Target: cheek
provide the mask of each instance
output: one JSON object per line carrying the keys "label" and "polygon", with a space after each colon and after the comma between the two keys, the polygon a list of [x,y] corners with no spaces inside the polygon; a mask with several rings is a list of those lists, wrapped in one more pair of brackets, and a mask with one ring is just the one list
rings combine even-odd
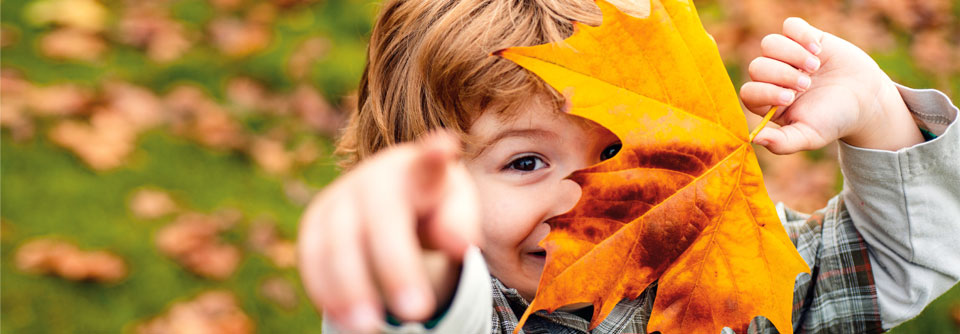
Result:
{"label": "cheek", "polygon": [[487,246],[501,250],[508,249],[514,249],[525,240],[532,230],[539,222],[535,203],[530,199],[535,197],[522,191],[512,190],[506,187],[488,186],[480,186],[479,193],[481,199],[484,221],[482,225]]}

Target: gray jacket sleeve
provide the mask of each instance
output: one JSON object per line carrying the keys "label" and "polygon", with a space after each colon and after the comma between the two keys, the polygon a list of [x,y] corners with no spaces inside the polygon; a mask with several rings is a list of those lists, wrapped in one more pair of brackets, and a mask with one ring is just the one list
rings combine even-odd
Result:
{"label": "gray jacket sleeve", "polygon": [[868,245],[883,327],[889,329],[919,314],[924,307],[960,280],[960,131],[956,124],[958,110],[945,95],[935,90],[915,90],[900,86],[899,90],[918,126],[936,135],[935,139],[893,152],[859,148],[840,142],[841,167],[844,177],[844,189],[842,193],[852,220]]}
{"label": "gray jacket sleeve", "polygon": [[[436,325],[429,330],[422,323],[406,323],[400,326],[393,326],[383,323],[381,333],[411,333],[442,333],[485,334],[491,331],[492,308],[491,304],[492,296],[490,281],[490,275],[479,249],[472,247],[466,254],[454,298],[449,308]],[[329,321],[324,317],[322,332],[326,334],[343,333],[335,324]]]}

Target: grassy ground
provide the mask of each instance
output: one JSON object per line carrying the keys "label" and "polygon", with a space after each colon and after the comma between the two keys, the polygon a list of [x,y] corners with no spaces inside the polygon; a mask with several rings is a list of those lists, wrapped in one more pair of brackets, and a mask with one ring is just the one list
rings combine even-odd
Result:
{"label": "grassy ground", "polygon": [[[247,219],[227,233],[227,239],[242,245],[249,218],[268,217],[277,221],[285,237],[292,238],[301,208],[287,200],[279,181],[261,173],[244,158],[233,154],[215,153],[161,133],[151,133],[142,139],[135,161],[127,167],[105,173],[93,172],[70,155],[42,139],[20,144],[4,138],[2,146],[2,195],[3,229],[2,248],[3,313],[2,332],[7,333],[114,333],[141,320],[162,313],[170,302],[191,297],[204,290],[221,288],[233,291],[262,333],[320,333],[320,319],[303,297],[294,310],[285,310],[265,300],[257,291],[258,283],[269,277],[283,277],[299,286],[295,270],[278,270],[264,257],[253,254],[246,256],[232,277],[222,282],[203,279],[187,272],[157,251],[153,244],[153,235],[167,220],[144,221],[131,216],[125,204],[131,192],[145,185],[170,190],[180,203],[201,213],[223,208],[234,208],[241,211]],[[131,275],[120,283],[106,285],[86,282],[72,282],[53,277],[26,275],[13,268],[14,247],[31,238],[52,235],[74,242],[85,248],[107,248],[128,260]],[[329,164],[319,163],[304,175],[314,185],[321,186],[334,177],[334,170]]]}

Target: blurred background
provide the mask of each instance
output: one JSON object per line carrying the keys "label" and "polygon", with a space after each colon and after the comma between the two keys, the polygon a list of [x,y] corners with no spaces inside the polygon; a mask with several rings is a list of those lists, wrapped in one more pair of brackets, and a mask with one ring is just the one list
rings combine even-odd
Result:
{"label": "blurred background", "polygon": [[[294,268],[297,218],[312,195],[337,176],[332,144],[349,111],[355,108],[355,90],[364,65],[366,42],[378,4],[368,0],[1,0],[0,5],[0,198],[1,332],[14,333],[319,333],[321,319],[305,298]],[[737,88],[745,78],[746,64],[759,54],[759,39],[778,30],[785,16],[799,16],[867,50],[896,81],[915,88],[938,88],[960,102],[960,0],[793,0],[697,0],[707,30],[714,34]],[[778,157],[759,150],[771,197],[799,210],[811,212],[823,206],[842,187],[834,145],[820,151]],[[899,333],[960,333],[960,287],[955,287],[917,318],[895,330]]]}

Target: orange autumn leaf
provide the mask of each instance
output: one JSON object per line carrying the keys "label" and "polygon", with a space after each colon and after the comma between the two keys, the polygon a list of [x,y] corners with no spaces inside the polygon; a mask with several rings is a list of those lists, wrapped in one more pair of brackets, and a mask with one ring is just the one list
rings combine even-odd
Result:
{"label": "orange autumn leaf", "polygon": [[541,243],[548,255],[536,296],[519,323],[518,330],[531,313],[577,303],[593,303],[592,329],[605,319],[620,300],[637,298],[652,282],[659,280],[654,306],[647,330],[665,333],[719,333],[725,326],[743,334],[754,316],[765,316],[783,333],[792,333],[791,318],[792,296],[796,275],[809,269],[784,231],[763,184],[761,172],[748,137],[745,119],[714,42],[704,30],[690,0],[652,0],[644,18],[628,16],[606,2],[599,0],[604,22],[597,28],[575,22],[576,33],[562,43],[506,49],[497,53],[536,74],[568,98],[572,114],[587,118],[613,131],[621,140],[624,148],[613,158],[570,175],[582,188],[582,196],[573,210],[549,220],[551,231]]}

